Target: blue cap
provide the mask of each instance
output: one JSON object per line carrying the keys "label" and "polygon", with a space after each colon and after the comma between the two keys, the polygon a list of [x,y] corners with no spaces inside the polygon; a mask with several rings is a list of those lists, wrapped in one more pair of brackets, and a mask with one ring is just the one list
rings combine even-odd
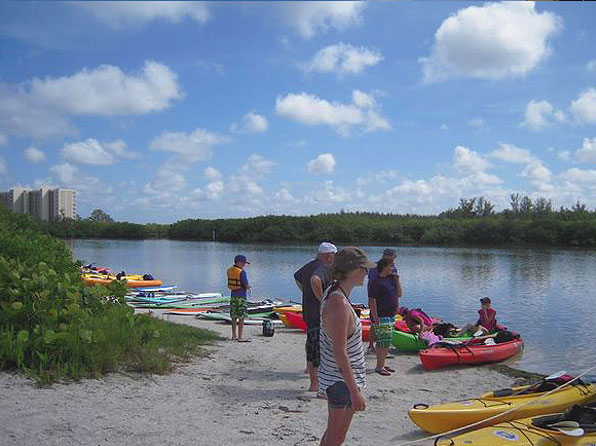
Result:
{"label": "blue cap", "polygon": [[244,255],[236,255],[234,259],[234,263],[243,263],[250,264],[250,262],[248,262],[246,256]]}

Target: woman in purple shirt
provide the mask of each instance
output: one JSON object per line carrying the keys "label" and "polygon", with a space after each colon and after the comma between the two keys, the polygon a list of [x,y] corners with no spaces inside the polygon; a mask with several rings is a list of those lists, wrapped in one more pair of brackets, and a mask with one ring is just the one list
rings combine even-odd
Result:
{"label": "woman in purple shirt", "polygon": [[402,294],[401,284],[398,275],[396,279],[393,272],[394,268],[393,260],[388,258],[382,258],[377,264],[377,275],[373,280],[370,287],[370,304],[371,320],[375,323],[376,339],[376,350],[377,362],[375,371],[381,375],[386,376],[395,371],[394,369],[385,365],[386,357],[391,346],[393,327],[396,313],[399,306],[399,299]]}

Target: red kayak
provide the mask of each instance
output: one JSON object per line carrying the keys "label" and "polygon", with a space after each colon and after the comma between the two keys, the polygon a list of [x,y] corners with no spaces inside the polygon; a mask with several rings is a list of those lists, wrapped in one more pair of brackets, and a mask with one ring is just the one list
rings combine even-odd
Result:
{"label": "red kayak", "polygon": [[468,365],[498,362],[513,356],[523,350],[523,339],[519,336],[517,339],[495,344],[487,344],[481,343],[485,340],[480,340],[459,344],[434,346],[420,352],[419,356],[426,370],[431,370],[454,365]]}
{"label": "red kayak", "polygon": [[284,313],[287,321],[291,328],[296,328],[301,330],[305,332],[307,331],[307,327],[306,323],[303,318],[302,313],[288,311]]}

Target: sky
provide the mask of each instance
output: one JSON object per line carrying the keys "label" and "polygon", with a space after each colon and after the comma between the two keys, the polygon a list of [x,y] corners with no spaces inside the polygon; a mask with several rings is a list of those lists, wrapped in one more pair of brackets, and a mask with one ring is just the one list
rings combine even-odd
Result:
{"label": "sky", "polygon": [[552,200],[553,208],[570,207],[578,201],[596,209],[596,4],[592,2],[245,2],[40,2],[0,1],[0,188],[53,186],[77,190],[77,213],[84,218],[98,207],[119,221],[168,223],[187,218],[226,218],[275,214],[307,215],[344,210],[434,214],[458,205],[460,199],[483,195],[501,210],[508,207],[511,193]]}

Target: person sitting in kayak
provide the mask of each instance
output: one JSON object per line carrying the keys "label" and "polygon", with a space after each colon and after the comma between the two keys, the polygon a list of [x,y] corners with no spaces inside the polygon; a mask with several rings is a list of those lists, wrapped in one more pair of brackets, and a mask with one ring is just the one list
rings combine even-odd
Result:
{"label": "person sitting in kayak", "polygon": [[398,312],[403,318],[411,332],[416,334],[420,334],[423,332],[432,330],[433,322],[431,318],[423,311],[419,308],[410,310],[406,307],[400,307]]}
{"label": "person sitting in kayak", "polygon": [[475,324],[467,324],[457,332],[457,336],[462,336],[465,332],[470,332],[474,334],[474,336],[479,336],[488,334],[502,328],[497,322],[496,317],[496,311],[491,306],[491,299],[488,297],[484,297],[480,299],[481,305],[481,309],[478,310],[479,318]]}

